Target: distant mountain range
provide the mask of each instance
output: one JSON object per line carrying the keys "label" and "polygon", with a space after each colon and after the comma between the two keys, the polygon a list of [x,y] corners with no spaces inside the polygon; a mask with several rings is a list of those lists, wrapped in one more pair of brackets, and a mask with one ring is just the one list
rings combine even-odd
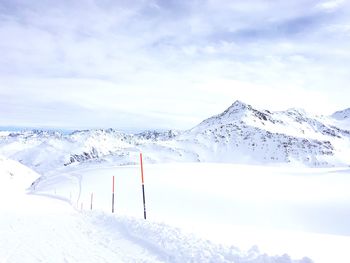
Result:
{"label": "distant mountain range", "polygon": [[119,132],[114,129],[77,131],[70,134],[63,134],[59,132],[35,130],[20,132],[0,132],[0,154],[19,161],[41,173],[62,167],[77,164],[83,162],[101,162],[106,161],[118,165],[136,164],[138,160],[138,154],[141,150],[149,163],[170,162],[218,162],[263,164],[296,163],[314,167],[350,165],[350,109],[336,112],[330,116],[311,116],[301,109],[289,109],[285,111],[273,112],[266,110],[259,110],[241,101],[237,101],[221,114],[208,118],[192,129],[184,131],[176,131],[170,130],[165,132],[147,131],[137,134],[130,134]]}

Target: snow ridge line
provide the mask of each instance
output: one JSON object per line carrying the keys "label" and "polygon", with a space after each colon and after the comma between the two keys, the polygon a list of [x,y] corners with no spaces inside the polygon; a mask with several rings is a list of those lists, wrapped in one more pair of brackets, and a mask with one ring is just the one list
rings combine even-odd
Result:
{"label": "snow ridge line", "polygon": [[161,261],[176,263],[192,262],[213,263],[227,263],[231,262],[238,263],[312,263],[313,261],[306,257],[299,260],[292,260],[289,255],[285,254],[281,256],[270,256],[266,254],[261,254],[256,246],[254,246],[246,252],[242,252],[237,248],[233,246],[226,246],[215,244],[210,241],[198,238],[193,235],[185,234],[179,229],[167,225],[162,223],[156,223],[134,218],[114,216],[103,213],[89,212],[85,214],[92,218],[93,223],[112,229],[118,229],[126,238],[139,245],[146,248],[151,252],[159,256]]}

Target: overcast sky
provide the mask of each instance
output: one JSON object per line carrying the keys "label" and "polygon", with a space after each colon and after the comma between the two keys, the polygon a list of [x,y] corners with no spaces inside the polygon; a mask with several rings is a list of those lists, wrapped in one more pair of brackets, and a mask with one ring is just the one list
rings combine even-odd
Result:
{"label": "overcast sky", "polygon": [[238,99],[262,109],[283,110],[293,107],[303,108],[310,113],[330,114],[334,111],[350,107],[350,1],[334,0],[205,0],[73,0],[43,0],[39,1],[17,0],[0,0],[0,126],[56,127],[77,129],[111,127],[124,130],[163,129],[171,128],[182,129],[190,128],[211,115],[220,113]]}

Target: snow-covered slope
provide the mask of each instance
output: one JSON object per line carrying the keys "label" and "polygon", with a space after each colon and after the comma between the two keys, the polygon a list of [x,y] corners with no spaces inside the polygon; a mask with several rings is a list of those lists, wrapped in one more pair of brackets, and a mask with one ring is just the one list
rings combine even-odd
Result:
{"label": "snow-covered slope", "polygon": [[0,133],[0,153],[25,164],[37,171],[42,172],[57,168],[82,162],[93,161],[100,162],[109,161],[119,165],[125,165],[134,164],[140,151],[147,152],[147,161],[152,163],[167,162],[191,162],[196,161],[209,162],[250,163],[264,164],[296,162],[312,166],[350,165],[350,131],[345,124],[349,124],[347,116],[348,110],[336,113],[330,117],[320,116],[312,116],[300,109],[290,109],[280,112],[271,112],[267,110],[258,110],[240,101],[236,102],[222,113],[205,120],[194,128],[186,131],[168,131],[164,132],[148,131],[138,134],[126,134],[112,129],[79,131],[66,135],[55,132],[33,131],[6,133]]}
{"label": "snow-covered slope", "polygon": [[340,111],[338,111],[331,115],[331,119],[333,120],[333,125],[337,126],[338,127],[345,129],[350,130],[350,108]]}
{"label": "snow-covered slope", "polygon": [[17,162],[18,161],[11,160],[0,155],[0,206],[2,208],[14,205],[10,201],[12,197],[15,197],[17,193],[23,194],[30,185],[41,176],[27,167]]}
{"label": "snow-covered slope", "polygon": [[350,119],[350,108],[340,111],[338,111],[333,114],[332,115],[333,118],[339,120]]}
{"label": "snow-covered slope", "polygon": [[[180,229],[161,224],[140,219],[117,216],[101,211],[82,212],[74,208],[67,198],[50,191],[44,192],[34,189],[41,185],[32,185],[30,194],[26,194],[26,190],[38,175],[18,162],[0,157],[0,255],[1,262],[17,263],[22,262],[122,262],[172,262],[176,263],[191,262],[212,262],[225,263],[234,262],[257,263],[269,262],[282,263],[308,263],[313,262],[307,257],[300,260],[293,260],[286,254],[279,256],[270,256],[260,253],[255,246],[246,253],[233,246],[220,245],[213,242],[196,237],[192,234],[185,234]],[[65,177],[59,177],[46,183],[47,190],[54,189],[61,193],[65,190],[59,182]],[[105,191],[101,188],[96,191],[97,197]],[[98,179],[99,175],[94,179]]]}

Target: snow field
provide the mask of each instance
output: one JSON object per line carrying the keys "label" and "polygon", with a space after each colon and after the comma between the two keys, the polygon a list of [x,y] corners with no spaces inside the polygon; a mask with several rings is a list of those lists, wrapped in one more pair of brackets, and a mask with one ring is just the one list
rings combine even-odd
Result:
{"label": "snow field", "polygon": [[[32,193],[37,190],[39,195],[28,195],[25,190],[29,183],[38,177],[36,173],[16,162],[0,158],[0,183],[1,201],[0,209],[1,213],[0,222],[0,262],[134,262],[251,262],[263,262],[290,263],[295,262],[310,263],[309,259],[305,258],[296,262],[286,255],[272,257],[261,253],[255,247],[245,253],[232,246],[217,245],[212,242],[188,234],[184,234],[182,230],[166,225],[134,218],[113,215],[109,212],[97,211],[86,211],[82,213],[72,207],[64,194],[75,189],[81,194],[78,198],[83,198],[84,194],[83,190],[88,184],[84,176],[79,177],[79,173],[74,173],[70,179],[67,173],[60,181],[58,176],[40,178],[36,185],[32,185]],[[106,172],[110,169],[101,169]]]}
{"label": "snow field", "polygon": [[[310,257],[317,263],[328,263],[337,258],[337,262],[349,262],[349,256],[344,248],[350,243],[350,214],[348,210],[350,195],[348,188],[350,177],[348,168],[339,169],[335,168],[319,169],[283,167],[273,167],[221,164],[196,164],[187,164],[145,165],[145,182],[147,215],[150,222],[163,222],[178,227],[185,233],[195,233],[197,236],[230,246],[234,244],[248,251],[255,243],[262,250],[272,255],[288,253],[294,258]],[[141,219],[143,215],[140,168],[136,166],[115,167],[106,163],[102,164],[79,165],[65,168],[49,175],[36,186],[36,193],[52,195],[69,200],[79,210],[83,204],[84,211],[90,208],[90,193],[94,193],[93,209],[111,214],[112,175],[116,178],[116,215]],[[172,252],[163,252],[172,258]],[[156,241],[148,240],[153,246]]]}

